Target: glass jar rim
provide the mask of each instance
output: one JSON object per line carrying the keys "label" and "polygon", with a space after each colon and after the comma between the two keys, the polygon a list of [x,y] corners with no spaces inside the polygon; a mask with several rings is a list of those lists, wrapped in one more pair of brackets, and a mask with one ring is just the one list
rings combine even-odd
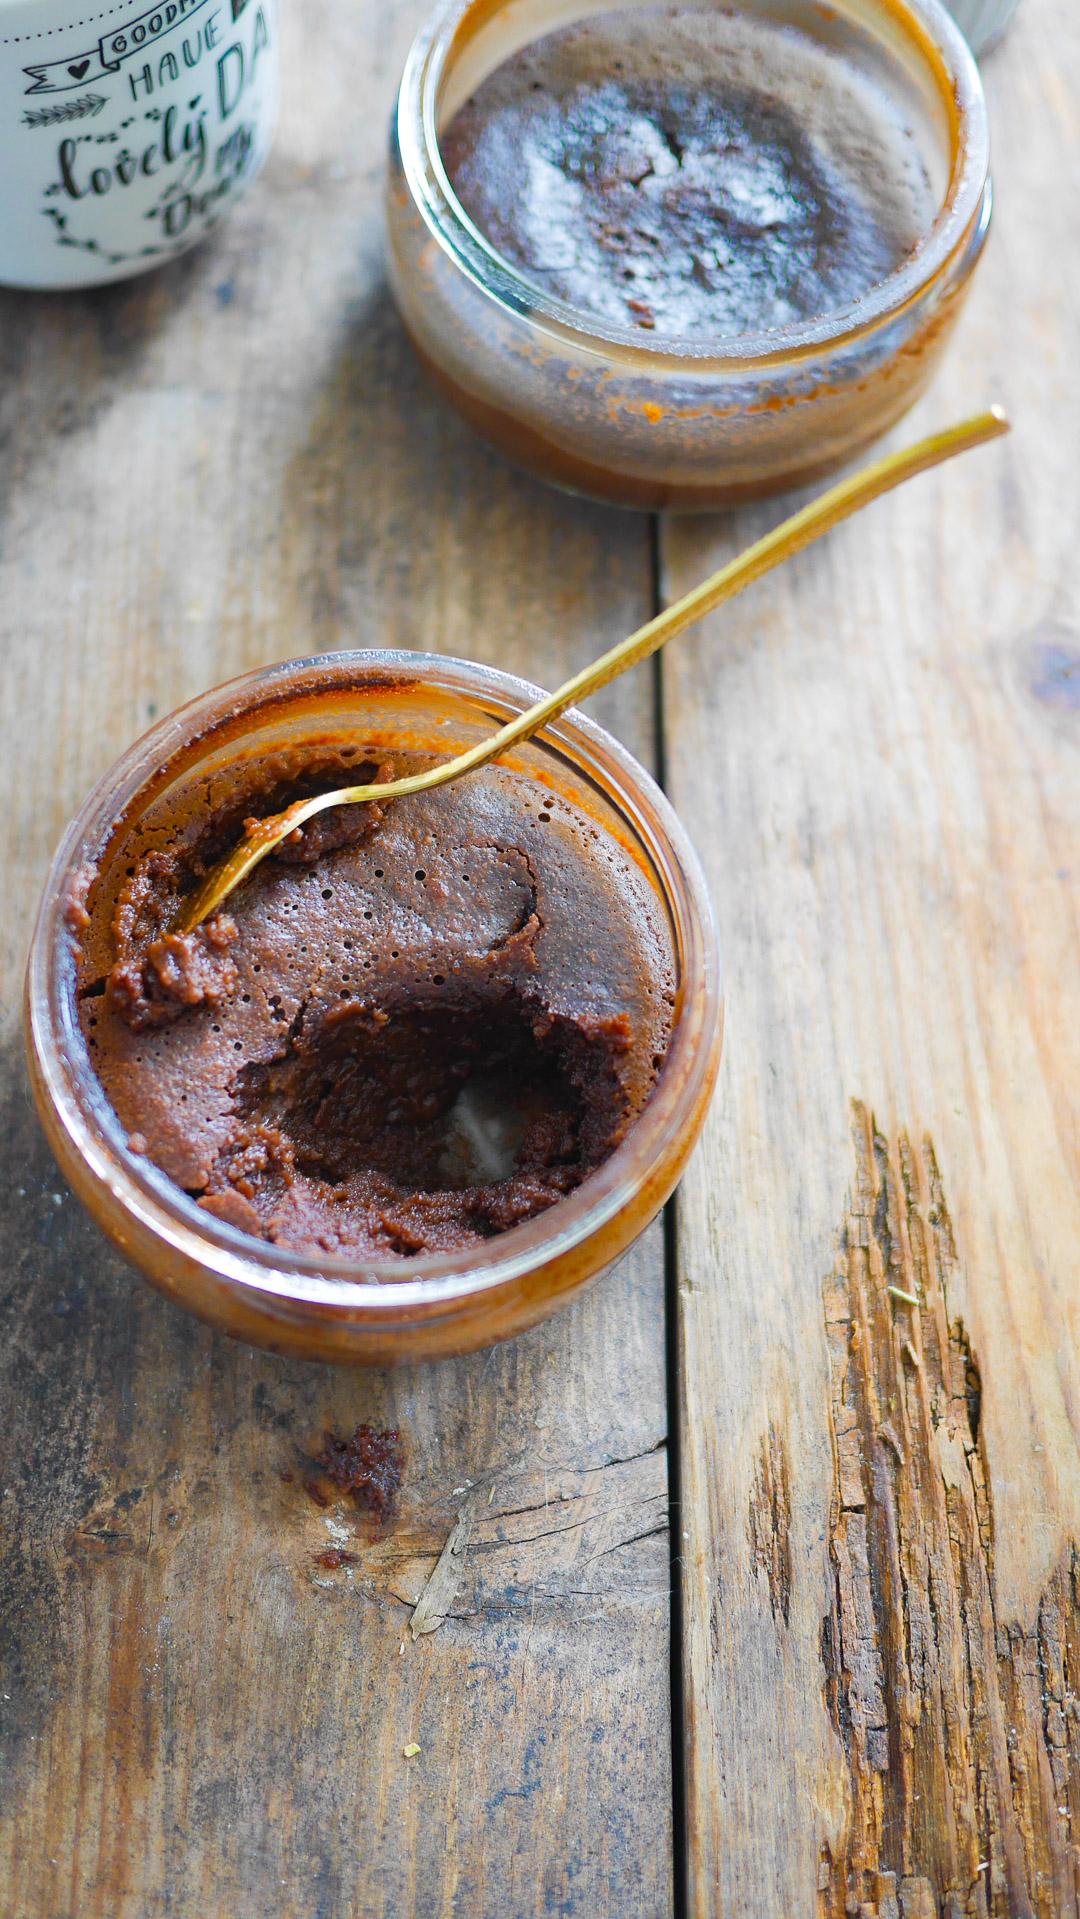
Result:
{"label": "glass jar rim", "polygon": [[617,345],[634,361],[658,371],[683,369],[687,363],[742,370],[797,362],[886,325],[925,293],[967,243],[973,223],[986,224],[990,213],[989,120],[978,65],[962,33],[941,0],[882,0],[933,70],[940,70],[941,97],[957,128],[947,191],[933,226],[903,263],[863,296],[832,313],[774,330],[706,339],[665,336],[653,343],[637,329],[618,327],[544,291],[503,257],[470,218],[455,194],[443,161],[436,128],[439,96],[446,65],[468,16],[475,10],[491,15],[491,0],[441,0],[410,48],[400,87],[395,118],[396,144],[409,191],[435,241],[479,289],[513,317],[526,319],[539,330],[573,340],[578,351],[592,343],[600,354]]}
{"label": "glass jar rim", "polygon": [[129,747],[100,780],[70,823],[51,862],[31,942],[27,973],[28,1033],[53,1111],[83,1162],[128,1213],[176,1252],[250,1295],[351,1314],[454,1306],[517,1280],[584,1244],[625,1207],[662,1140],[693,1110],[709,1078],[711,1046],[722,1008],[719,945],[704,876],[681,822],[646,770],[602,728],[574,707],[545,729],[540,742],[560,746],[570,763],[594,779],[638,835],[653,862],[674,927],[683,978],[669,1051],[650,1100],[609,1159],[552,1209],[476,1248],[379,1262],[295,1253],[256,1239],[206,1214],[151,1163],[128,1148],[126,1135],[95,1074],[75,1008],[70,947],[65,920],[74,879],[103,848],[149,778],[203,738],[210,744],[222,723],[287,702],[290,682],[315,673],[328,694],[332,675],[350,690],[390,673],[505,707],[504,719],[542,697],[543,689],[497,669],[443,655],[372,649],[321,655],[279,663],[223,683],[176,710]]}

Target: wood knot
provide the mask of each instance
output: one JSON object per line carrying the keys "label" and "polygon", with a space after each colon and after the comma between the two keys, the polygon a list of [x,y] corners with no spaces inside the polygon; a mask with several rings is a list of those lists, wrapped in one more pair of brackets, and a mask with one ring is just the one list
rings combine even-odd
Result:
{"label": "wood knot", "polygon": [[1080,714],[1080,634],[1054,622],[1046,622],[1016,643],[1016,667],[1023,690],[1042,711],[1065,716]]}

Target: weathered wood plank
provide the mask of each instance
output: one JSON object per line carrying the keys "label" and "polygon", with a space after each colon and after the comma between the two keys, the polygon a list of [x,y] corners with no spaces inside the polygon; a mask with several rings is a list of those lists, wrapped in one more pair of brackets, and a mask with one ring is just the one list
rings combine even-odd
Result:
{"label": "weathered wood plank", "polygon": [[[647,526],[561,499],[508,472],[430,393],[404,344],[382,282],[380,198],[383,142],[395,81],[425,0],[341,9],[316,1],[286,8],[284,129],[264,182],[209,246],[157,277],[85,297],[0,300],[5,483],[0,573],[4,916],[0,931],[4,1166],[17,1171],[0,1204],[3,1679],[0,1683],[0,1911],[120,1919],[488,1913],[666,1914],[671,1896],[663,1278],[658,1230],[603,1286],[552,1325],[489,1355],[395,1374],[347,1374],[279,1360],[219,1340],[148,1292],[102,1243],[58,1180],[26,1105],[15,1024],[27,926],[48,854],[70,810],[117,751],[158,713],[228,674],[295,653],[379,643],[466,653],[554,681],[639,622],[651,606]],[[319,1507],[303,1492],[304,1458],[360,1421],[401,1428],[409,1465],[396,1529],[373,1542],[350,1505]],[[479,1499],[474,1534],[445,1624],[413,1643],[408,1621],[464,1501]],[[649,676],[614,688],[600,712],[647,758],[653,723]]]}
{"label": "weathered wood plank", "polygon": [[[1075,1912],[1077,1609],[1072,1560],[1080,1534],[1078,1395],[1080,1226],[1080,964],[1077,939],[1080,725],[1076,560],[1078,407],[1074,373],[1079,251],[1074,192],[1080,37],[1064,0],[1027,0],[1012,34],[988,63],[999,205],[992,245],[945,371],[901,438],[1000,397],[1016,421],[1012,440],[913,486],[839,531],[664,656],[669,786],[707,861],[726,943],[729,991],[723,1084],[705,1142],[677,1198],[683,1376],[682,1445],[692,1910],[703,1913],[937,1914]],[[781,515],[776,504],[711,524],[667,526],[665,588],[673,597]]]}
{"label": "weathered wood plank", "polygon": [[[333,1914],[474,1911],[666,1912],[668,1905],[666,1469],[655,1376],[663,1335],[649,1245],[563,1319],[496,1353],[393,1374],[353,1374],[280,1360],[224,1342],[150,1294],[106,1248],[66,1194],[18,1096],[5,1102],[5,1162],[21,1165],[23,1193],[4,1226],[5,1439],[2,1560],[5,1912]],[[348,1501],[319,1507],[302,1485],[325,1428],[349,1433],[360,1419],[401,1429],[409,1465],[398,1525],[375,1541]],[[408,1621],[457,1514],[477,1488],[477,1527],[445,1625],[413,1644]]]}

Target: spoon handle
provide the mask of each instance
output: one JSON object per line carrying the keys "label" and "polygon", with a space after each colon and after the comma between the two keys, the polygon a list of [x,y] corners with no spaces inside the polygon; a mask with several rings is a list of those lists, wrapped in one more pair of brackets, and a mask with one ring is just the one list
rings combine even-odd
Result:
{"label": "spoon handle", "polygon": [[346,788],[296,802],[283,813],[249,825],[245,838],[206,878],[181,909],[176,930],[188,933],[212,912],[290,832],[327,807],[403,796],[446,784],[502,755],[513,744],[529,739],[553,719],[659,649],[668,640],[876,498],[919,473],[1009,431],[1009,420],[997,405],[871,464],[836,484],[550,694],[490,736],[452,759],[394,782]]}
{"label": "spoon handle", "polygon": [[724,567],[608,651],[482,745],[483,758],[531,735],[570,706],[591,695],[630,667],[647,658],[673,637],[872,501],[920,473],[1010,431],[1010,423],[1003,407],[994,406],[857,471],[831,488],[739,554]]}

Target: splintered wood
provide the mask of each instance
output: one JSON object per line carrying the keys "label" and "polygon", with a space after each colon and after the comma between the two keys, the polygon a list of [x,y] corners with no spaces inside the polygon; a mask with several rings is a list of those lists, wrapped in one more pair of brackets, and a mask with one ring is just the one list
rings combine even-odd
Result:
{"label": "splintered wood", "polygon": [[456,1596],[463,1573],[462,1559],[467,1552],[472,1517],[466,1512],[459,1515],[411,1617],[410,1631],[413,1641],[436,1630],[444,1621]]}
{"label": "splintered wood", "polygon": [[851,1789],[851,1821],[838,1857],[823,1849],[820,1912],[836,1919],[853,1909],[895,1914],[1056,1915],[1071,1910],[1077,1891],[1076,1819],[1080,1808],[1080,1703],[1074,1690],[1080,1670],[1080,1621],[1074,1553],[1059,1567],[1041,1601],[1035,1629],[998,1628],[994,1613],[994,1518],[981,1433],[981,1377],[965,1328],[948,1304],[958,1262],[951,1221],[932,1143],[882,1139],[865,1110],[856,1109],[854,1133],[858,1172],[840,1260],[824,1292],[837,1475],[829,1541],[834,1590],[821,1635],[828,1705],[847,1757]]}

